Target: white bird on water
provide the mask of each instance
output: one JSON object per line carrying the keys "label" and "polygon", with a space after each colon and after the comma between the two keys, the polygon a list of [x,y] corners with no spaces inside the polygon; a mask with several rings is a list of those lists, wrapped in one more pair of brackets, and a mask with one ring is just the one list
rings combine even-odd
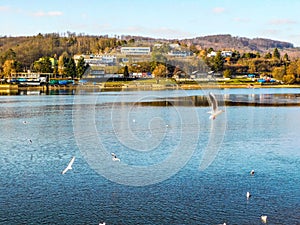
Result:
{"label": "white bird on water", "polygon": [[111,153],[112,157],[113,155],[112,160],[115,161],[120,161],[120,160],[116,155],[115,153]]}
{"label": "white bird on water", "polygon": [[267,223],[267,216],[266,215],[262,215],[261,218],[261,219],[263,223]]}
{"label": "white bird on water", "polygon": [[251,170],[250,174],[253,175],[254,175],[255,171],[253,170]]}
{"label": "white bird on water", "polygon": [[106,223],[104,221],[103,223],[99,223],[99,225],[106,225]]}
{"label": "white bird on water", "polygon": [[211,114],[212,115],[208,118],[210,119],[214,119],[212,120],[216,119],[216,117],[220,114],[224,112],[224,110],[220,110],[218,107],[218,103],[216,98],[213,93],[210,92],[209,95],[209,101],[211,104],[212,110],[209,112],[207,112]]}
{"label": "white bird on water", "polygon": [[62,171],[62,174],[65,174],[67,171],[72,169],[72,166],[74,162],[75,158],[75,156],[73,157],[72,158],[69,163],[67,167]]}
{"label": "white bird on water", "polygon": [[246,196],[248,200],[251,196],[250,192],[247,192],[246,195]]}

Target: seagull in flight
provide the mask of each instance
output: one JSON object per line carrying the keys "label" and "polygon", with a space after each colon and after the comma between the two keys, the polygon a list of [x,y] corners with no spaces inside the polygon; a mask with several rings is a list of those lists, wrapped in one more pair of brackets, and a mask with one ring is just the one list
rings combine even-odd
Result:
{"label": "seagull in flight", "polygon": [[116,155],[115,153],[111,153],[112,157],[112,160],[115,161],[120,161],[120,160]]}
{"label": "seagull in flight", "polygon": [[220,110],[218,107],[218,103],[216,98],[213,93],[210,92],[209,95],[209,102],[211,103],[212,109],[210,112],[207,112],[211,114],[212,115],[208,118],[210,119],[214,119],[212,120],[216,119],[217,116],[223,112],[224,112],[224,110]]}
{"label": "seagull in flight", "polygon": [[67,167],[62,171],[62,174],[65,174],[67,171],[72,169],[72,166],[74,162],[75,158],[75,156],[73,157],[72,158],[69,163]]}

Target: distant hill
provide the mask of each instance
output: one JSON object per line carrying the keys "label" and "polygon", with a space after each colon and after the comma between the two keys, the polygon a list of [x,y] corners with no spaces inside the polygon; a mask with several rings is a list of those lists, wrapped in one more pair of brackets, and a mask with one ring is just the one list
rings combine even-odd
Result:
{"label": "distant hill", "polygon": [[244,37],[234,37],[228,34],[223,35],[213,35],[193,38],[191,39],[187,39],[181,40],[188,44],[192,44],[200,46],[202,48],[209,48],[211,47],[215,49],[232,49],[241,51],[255,51],[264,52],[270,49],[278,48],[279,49],[285,49],[294,48],[293,44],[288,42],[278,41],[269,39],[261,38],[256,38],[252,39]]}

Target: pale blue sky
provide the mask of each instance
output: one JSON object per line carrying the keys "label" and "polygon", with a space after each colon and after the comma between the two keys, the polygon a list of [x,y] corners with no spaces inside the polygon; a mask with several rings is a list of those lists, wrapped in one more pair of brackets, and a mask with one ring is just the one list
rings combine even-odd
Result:
{"label": "pale blue sky", "polygon": [[56,32],[61,33],[68,31],[96,35],[140,35],[149,37],[172,38],[187,38],[217,34],[229,34],[236,36],[252,38],[259,37],[291,42],[297,47],[300,46],[300,0],[253,0],[249,1],[243,0],[153,0],[149,1],[143,0],[133,0],[129,1],[123,0],[92,0],[86,1],[80,0],[52,0],[48,1],[32,0],[0,0],[0,36],[9,36],[32,35]]}

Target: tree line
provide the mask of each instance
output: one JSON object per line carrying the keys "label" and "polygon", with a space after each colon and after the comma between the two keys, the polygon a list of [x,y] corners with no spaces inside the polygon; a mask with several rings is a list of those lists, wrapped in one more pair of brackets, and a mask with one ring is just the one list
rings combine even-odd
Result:
{"label": "tree line", "polygon": [[[28,70],[35,72],[50,72],[64,77],[81,77],[87,67],[84,63],[84,58],[79,59],[76,65],[73,56],[79,54],[103,54],[105,53],[114,54],[118,52],[119,47],[137,44],[145,46],[150,43],[139,43],[133,38],[126,40],[121,40],[115,37],[110,39],[108,36],[92,36],[68,32],[62,36],[58,33],[42,34],[26,37],[0,37],[0,77],[6,77],[15,72],[25,72]],[[230,57],[223,57],[218,49],[215,57],[208,57],[208,53],[214,50],[213,48],[203,49],[192,43],[188,44],[177,40],[176,42],[183,48],[191,51],[195,54],[187,60],[179,60],[171,59],[166,56],[170,48],[166,40],[160,48],[154,47],[152,49],[151,62],[139,63],[138,67],[129,65],[127,69],[131,72],[151,72],[160,76],[168,76],[180,73],[186,75],[200,68],[204,71],[206,66],[211,70],[223,73],[225,77],[231,77],[237,74],[241,74],[254,73],[263,76],[270,76],[288,83],[300,83],[300,59],[294,59],[292,61],[286,53],[282,55],[279,48],[274,48],[272,52],[263,53],[261,52],[240,52],[235,50]]]}

